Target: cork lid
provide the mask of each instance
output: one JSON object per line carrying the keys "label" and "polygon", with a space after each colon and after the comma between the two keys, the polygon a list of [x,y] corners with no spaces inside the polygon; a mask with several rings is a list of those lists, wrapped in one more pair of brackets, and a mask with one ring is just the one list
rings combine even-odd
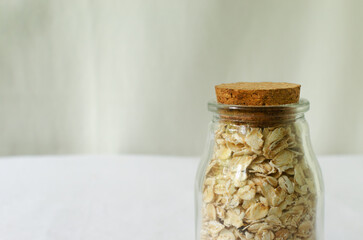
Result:
{"label": "cork lid", "polygon": [[275,105],[279,105],[290,104],[299,102],[300,94],[300,89],[301,85],[292,83],[278,82],[240,82],[236,83],[233,83],[216,85],[215,88],[217,99],[219,103],[231,105],[245,105],[254,106]]}

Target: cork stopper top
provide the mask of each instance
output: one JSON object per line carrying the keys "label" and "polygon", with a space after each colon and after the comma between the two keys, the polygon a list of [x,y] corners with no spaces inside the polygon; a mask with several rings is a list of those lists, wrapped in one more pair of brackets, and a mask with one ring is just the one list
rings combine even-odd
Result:
{"label": "cork stopper top", "polygon": [[300,94],[300,89],[301,85],[297,84],[281,82],[240,82],[234,83],[215,85],[215,89],[218,102],[223,104],[234,105],[263,106],[266,105],[279,105],[290,104],[299,102]]}

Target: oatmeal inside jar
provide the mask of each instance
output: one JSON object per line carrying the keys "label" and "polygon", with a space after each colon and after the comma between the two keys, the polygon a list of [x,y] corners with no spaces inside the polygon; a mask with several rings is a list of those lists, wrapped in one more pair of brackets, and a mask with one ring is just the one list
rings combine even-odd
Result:
{"label": "oatmeal inside jar", "polygon": [[298,129],[294,123],[288,123],[273,127],[252,127],[247,124],[224,120],[218,123],[214,136],[214,149],[212,158],[209,162],[204,176],[203,187],[202,212],[201,239],[206,240],[243,240],[247,239],[266,240],[286,240],[293,239],[300,240],[315,239],[315,220],[316,194],[314,180],[301,147],[301,139],[297,133]]}

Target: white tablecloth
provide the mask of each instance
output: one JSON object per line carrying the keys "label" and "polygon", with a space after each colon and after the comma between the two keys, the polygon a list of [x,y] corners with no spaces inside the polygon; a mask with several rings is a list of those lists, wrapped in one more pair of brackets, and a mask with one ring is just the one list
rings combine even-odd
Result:
{"label": "white tablecloth", "polygon": [[[194,177],[198,161],[198,158],[146,156],[73,156],[59,157],[32,157],[0,158],[0,240],[63,240],[67,239],[98,240],[120,239],[125,240],[194,240]],[[331,156],[319,158],[325,179],[326,191],[326,240],[363,240],[363,156]]]}

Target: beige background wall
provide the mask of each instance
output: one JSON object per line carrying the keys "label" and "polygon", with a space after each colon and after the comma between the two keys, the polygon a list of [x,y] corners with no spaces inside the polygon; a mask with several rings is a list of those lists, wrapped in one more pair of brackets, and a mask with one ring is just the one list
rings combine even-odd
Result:
{"label": "beige background wall", "polygon": [[312,1],[192,0],[179,1],[169,0],[97,0],[0,0],[0,155],[27,154],[127,153],[187,155],[199,155],[204,145],[209,117],[205,103],[214,96],[213,85],[224,82],[247,81],[288,81],[302,84],[302,96],[311,100],[311,110],[306,115],[311,127],[313,145],[318,154],[363,153],[363,79],[363,13],[363,1],[342,0]]}

